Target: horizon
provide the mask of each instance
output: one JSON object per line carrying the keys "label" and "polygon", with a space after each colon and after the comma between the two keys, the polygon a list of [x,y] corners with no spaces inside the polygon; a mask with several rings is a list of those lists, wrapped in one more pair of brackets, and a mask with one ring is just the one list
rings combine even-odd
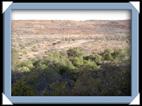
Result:
{"label": "horizon", "polygon": [[130,21],[131,19],[118,20],[50,20],[52,19],[42,20],[40,19],[36,20],[28,19],[30,20],[24,19],[26,20],[22,19],[18,19],[20,20],[11,20],[14,21]]}
{"label": "horizon", "polygon": [[22,10],[16,10],[12,12],[12,20],[71,20],[78,21],[95,20],[129,20],[131,19],[130,12],[127,10],[82,10],[84,11],[78,10],[36,10],[38,11],[32,10],[29,11],[25,10],[26,11]]}

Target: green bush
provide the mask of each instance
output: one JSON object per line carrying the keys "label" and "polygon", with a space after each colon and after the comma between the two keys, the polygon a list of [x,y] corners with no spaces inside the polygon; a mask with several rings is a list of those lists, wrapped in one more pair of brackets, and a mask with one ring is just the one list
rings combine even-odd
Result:
{"label": "green bush", "polygon": [[22,66],[17,69],[17,70],[21,72],[30,72],[31,71],[30,68],[29,68],[25,66]]}
{"label": "green bush", "polygon": [[83,56],[84,53],[82,49],[81,51],[81,48],[72,48],[68,50],[67,49],[67,53],[68,57],[78,57]]}
{"label": "green bush", "polygon": [[99,67],[94,61],[88,60],[84,60],[83,67],[84,72],[85,71],[88,70],[92,70],[93,71],[99,68]]}
{"label": "green bush", "polygon": [[67,56],[66,56],[59,52],[55,52],[51,54],[49,54],[48,58],[47,56],[47,60],[48,60],[50,65],[51,65],[58,68],[59,70],[63,68],[63,67],[69,70],[71,70],[75,69],[74,65],[72,63]]}
{"label": "green bush", "polygon": [[112,58],[113,56],[114,61],[120,62],[125,61],[130,61],[130,53],[128,49],[117,49],[119,50],[115,50],[112,54]]}
{"label": "green bush", "polygon": [[107,49],[102,53],[103,59],[103,60],[112,61],[113,59],[112,55],[113,51],[111,49]]}
{"label": "green bush", "polygon": [[44,59],[40,60],[37,60],[33,62],[34,69],[37,70],[47,70],[48,68],[48,61],[47,61]]}
{"label": "green bush", "polygon": [[99,64],[102,62],[102,56],[98,54],[94,54],[95,58],[95,62]]}
{"label": "green bush", "polygon": [[70,60],[74,66],[76,66],[77,68],[81,68],[79,67],[83,65],[83,58],[81,57],[72,57],[74,58],[70,58]]}
{"label": "green bush", "polygon": [[96,62],[98,64],[100,64],[102,61],[102,56],[98,54],[91,54],[93,55],[85,56],[84,59],[86,60],[90,60]]}
{"label": "green bush", "polygon": [[92,77],[91,73],[87,72],[85,72],[81,74],[75,83],[74,88],[72,90],[73,95],[88,96],[93,95],[97,96],[95,95],[100,95],[100,93],[99,92],[101,83],[100,80],[93,77]]}
{"label": "green bush", "polygon": [[[76,49],[72,49],[68,50],[68,53],[62,51],[62,53],[60,52],[55,51],[47,54],[48,56],[42,59],[30,60],[19,63],[17,63],[16,67],[17,71],[13,71],[12,76],[12,95],[22,95],[20,96],[27,95],[38,95],[59,96],[76,95],[80,96],[82,95],[86,96],[90,95],[95,96],[104,96],[108,95],[109,96],[130,95],[130,90],[131,92],[130,85],[131,78],[130,69],[130,62],[129,64],[125,61],[122,60],[128,60],[129,52],[126,50],[115,50],[113,51],[108,49],[103,52],[104,53],[87,55],[83,54],[80,50]],[[116,60],[119,60],[119,62],[112,62]],[[107,62],[104,61],[109,61]]]}
{"label": "green bush", "polygon": [[29,85],[23,80],[20,80],[18,81],[12,85],[12,95],[17,96],[32,96],[36,94],[37,93],[33,90],[35,89],[33,88]]}
{"label": "green bush", "polygon": [[24,61],[26,62],[22,62],[17,65],[17,70],[21,72],[28,72],[32,70],[34,68],[33,63],[32,61]]}
{"label": "green bush", "polygon": [[58,96],[63,95],[67,95],[67,93],[69,93],[67,89],[67,82],[65,81],[61,81],[63,82],[55,82],[50,85],[50,88],[52,92],[51,91],[51,95]]}

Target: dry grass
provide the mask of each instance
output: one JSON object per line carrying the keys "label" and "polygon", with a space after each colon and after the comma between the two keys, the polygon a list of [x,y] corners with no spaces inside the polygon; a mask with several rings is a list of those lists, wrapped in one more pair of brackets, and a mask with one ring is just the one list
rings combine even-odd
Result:
{"label": "dry grass", "polygon": [[[101,52],[108,48],[110,49],[114,49],[129,48],[130,44],[129,42],[130,34],[130,22],[129,20],[117,21],[66,21],[68,20],[62,21],[57,20],[41,21],[42,20],[35,21],[31,20],[25,21],[18,20],[12,22],[12,41],[13,39],[12,46],[13,48],[17,49],[20,55],[18,60],[25,60],[27,59],[41,57],[46,55],[48,51],[54,50],[58,50],[63,51],[61,50],[66,50],[73,47],[80,47],[89,52]],[[24,54],[23,51],[27,51]]]}

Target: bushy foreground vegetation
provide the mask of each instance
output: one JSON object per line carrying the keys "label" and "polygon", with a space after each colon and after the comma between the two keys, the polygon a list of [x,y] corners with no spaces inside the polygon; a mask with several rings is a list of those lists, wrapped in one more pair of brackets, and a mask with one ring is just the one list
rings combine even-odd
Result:
{"label": "bushy foreground vegetation", "polygon": [[[130,76],[130,55],[128,50],[127,49],[117,50],[108,50],[108,49],[101,53],[97,54],[93,53],[91,54],[87,54],[79,48],[72,48],[64,52],[54,52],[48,53],[48,56],[41,59],[30,60],[20,63],[14,61],[17,59],[13,59],[12,66],[13,66],[12,71],[12,95],[21,96],[34,96],[38,95],[51,96],[86,96],[117,96],[130,95],[131,90],[131,86],[130,84],[131,80]],[[13,54],[13,58],[15,58],[15,55]]]}

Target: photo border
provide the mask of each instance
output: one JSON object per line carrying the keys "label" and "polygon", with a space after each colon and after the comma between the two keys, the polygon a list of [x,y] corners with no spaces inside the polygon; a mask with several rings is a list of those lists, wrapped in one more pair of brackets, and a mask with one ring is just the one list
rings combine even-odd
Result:
{"label": "photo border", "polygon": [[[32,103],[41,104],[59,104],[57,103],[64,104],[117,104],[130,104],[137,95],[139,95],[139,75],[138,69],[139,71],[138,60],[139,56],[138,52],[139,52],[138,46],[139,42],[138,43],[139,35],[139,25],[138,27],[139,21],[139,13],[137,9],[130,3],[13,3],[5,10],[4,15],[4,76],[4,83],[3,94],[10,100],[12,104],[34,104]],[[11,12],[14,10],[127,10],[131,11],[131,49],[131,77],[131,96],[12,96],[11,93],[11,44]]]}

